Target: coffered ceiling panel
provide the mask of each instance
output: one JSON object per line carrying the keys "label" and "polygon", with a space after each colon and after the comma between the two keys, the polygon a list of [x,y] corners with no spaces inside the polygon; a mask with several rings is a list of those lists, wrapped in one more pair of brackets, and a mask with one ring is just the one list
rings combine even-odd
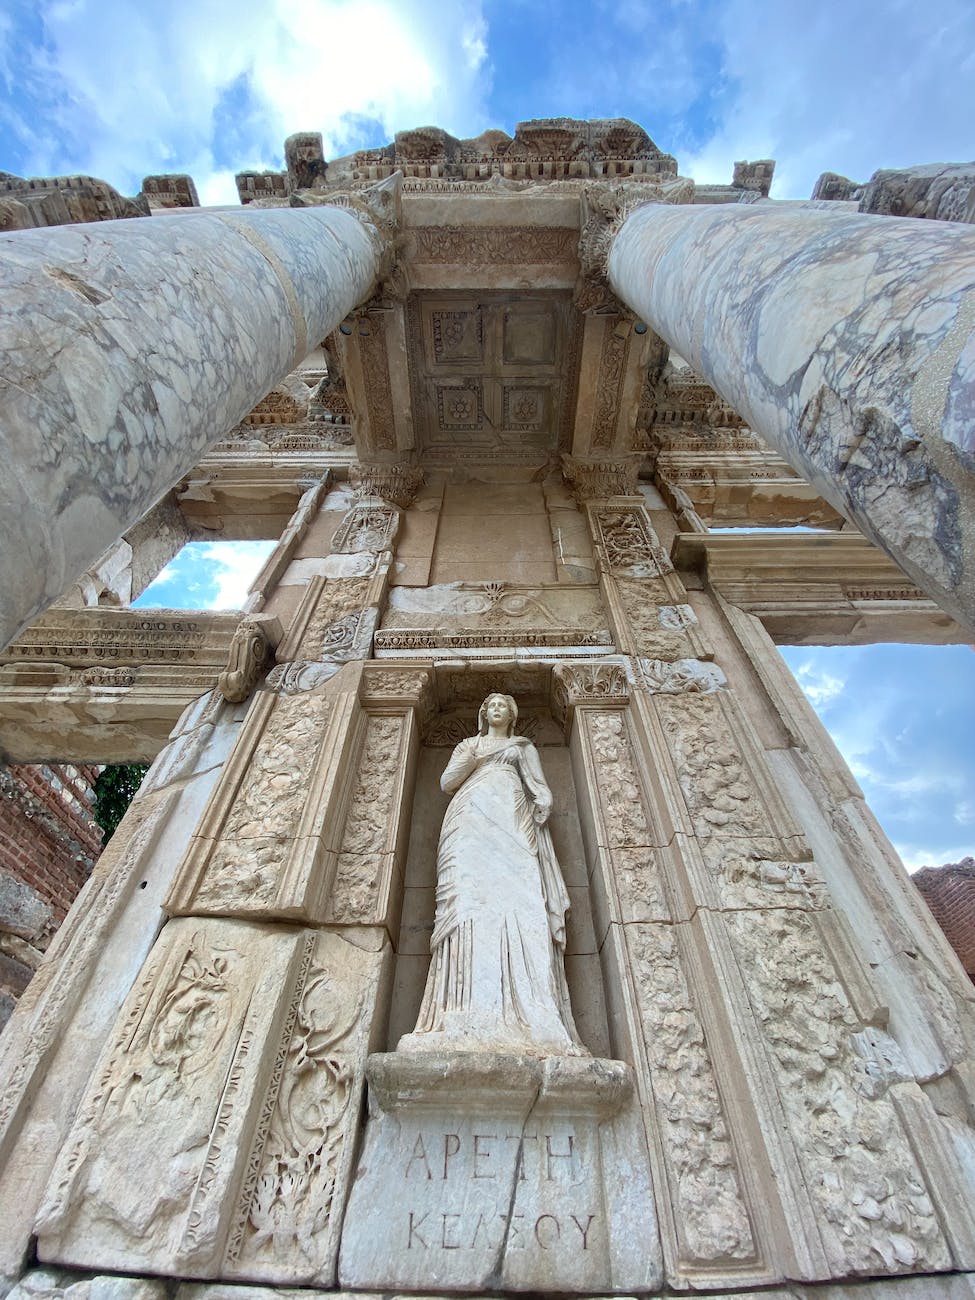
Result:
{"label": "coffered ceiling panel", "polygon": [[524,292],[495,291],[478,294],[416,293],[410,298],[410,373],[417,444],[429,459],[490,457],[503,452],[516,458],[532,458],[568,447],[578,365],[578,325],[569,293],[560,291]]}

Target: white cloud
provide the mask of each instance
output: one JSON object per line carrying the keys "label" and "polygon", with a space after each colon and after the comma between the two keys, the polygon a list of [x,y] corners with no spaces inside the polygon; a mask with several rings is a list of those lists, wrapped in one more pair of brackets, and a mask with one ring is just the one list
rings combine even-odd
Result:
{"label": "white cloud", "polygon": [[887,0],[883,5],[824,0],[814,5],[796,0],[729,0],[718,9],[715,34],[723,47],[723,78],[730,90],[721,127],[695,155],[682,160],[682,170],[699,180],[728,181],[735,158],[775,157],[778,161],[774,196],[807,198],[819,173],[830,169],[863,181],[878,168],[970,159],[975,149],[971,133],[975,96],[975,11],[970,0],[932,0],[920,6],[910,0]]}
{"label": "white cloud", "polygon": [[821,712],[841,696],[846,683],[845,678],[835,675],[813,661],[809,660],[793,670],[804,693],[816,709]]}
{"label": "white cloud", "polygon": [[214,610],[243,608],[251,584],[274,545],[273,541],[214,542],[199,549],[200,577],[212,591],[203,607]]}
{"label": "white cloud", "polygon": [[278,0],[246,7],[233,0],[153,0],[136,6],[125,0],[74,0],[40,5],[47,42],[31,51],[31,75],[47,80],[55,130],[36,133],[31,171],[88,170],[131,192],[149,171],[190,171],[209,201],[237,202],[229,168],[280,167],[283,139],[296,130],[321,130],[327,157],[367,144],[365,120],[379,123],[389,139],[396,130],[433,121],[456,133],[481,130],[486,112],[483,100],[486,29],[477,0],[446,0],[435,7],[418,0]]}

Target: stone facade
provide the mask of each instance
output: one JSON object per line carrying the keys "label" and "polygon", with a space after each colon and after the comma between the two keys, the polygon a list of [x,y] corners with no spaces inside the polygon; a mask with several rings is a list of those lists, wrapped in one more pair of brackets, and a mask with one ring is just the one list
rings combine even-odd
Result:
{"label": "stone facade", "polygon": [[[44,580],[9,595],[11,641],[0,662],[0,744],[25,763],[56,736],[60,758],[152,758],[150,773],[8,1026],[0,1073],[0,1270],[20,1300],[84,1289],[260,1298],[278,1287],[365,1294],[510,1293],[914,1297],[971,1295],[975,1263],[972,987],[775,649],[777,641],[962,640],[968,567],[949,493],[910,577],[895,563],[889,511],[873,511],[884,553],[858,532],[839,482],[857,450],[812,484],[751,367],[739,386],[723,384],[740,321],[679,353],[666,321],[711,329],[710,305],[678,285],[646,281],[648,229],[670,223],[698,257],[726,212],[749,257],[770,229],[815,271],[863,255],[845,206],[804,215],[766,200],[771,163],[740,164],[731,186],[698,190],[634,123],[555,120],[461,142],[429,128],[327,166],[313,134],[290,138],[281,176],[242,176],[240,219],[177,212],[147,223],[142,255],[177,231],[209,269],[214,299],[248,321],[256,376],[192,300],[162,324],[168,378],[199,330],[222,356],[223,405],[207,405],[192,367],[178,402],[139,412],[142,453],[166,446],[166,483],[106,462],[101,471],[116,528],[82,529],[75,504],[88,490],[70,424],[56,424],[67,494],[58,534],[84,571],[74,596],[32,618]],[[240,611],[220,615],[127,610],[121,528],[134,555],[154,529],[134,522],[163,488],[160,531],[278,539]],[[932,223],[877,220],[873,241],[888,240],[953,402],[942,437],[902,444],[879,418],[862,427],[864,446],[897,484],[903,459],[961,483],[954,364],[962,323],[955,299],[923,318]],[[721,537],[708,526],[803,523],[826,533]],[[74,244],[55,240],[43,252],[79,299]],[[25,303],[37,234],[14,237]],[[816,308],[845,321],[854,289],[844,283]],[[883,372],[870,401],[902,400],[896,376]],[[95,442],[114,421],[100,406],[80,430]],[[97,312],[105,284],[91,273],[79,297]]]}

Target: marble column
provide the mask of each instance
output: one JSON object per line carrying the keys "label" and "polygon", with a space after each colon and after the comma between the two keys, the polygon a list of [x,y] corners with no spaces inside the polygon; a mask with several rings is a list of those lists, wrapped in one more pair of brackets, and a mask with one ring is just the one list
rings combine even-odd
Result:
{"label": "marble column", "polygon": [[[0,596],[0,645],[8,641],[140,517],[277,382],[369,295],[379,276],[386,240],[363,203],[361,212],[351,207],[221,211],[10,233],[0,237],[0,548],[5,559]],[[395,193],[379,197],[392,207]]]}
{"label": "marble column", "polygon": [[608,253],[608,277],[613,290],[642,317],[828,500],[889,554],[927,593],[966,627],[975,627],[975,230],[962,224],[864,216],[799,204],[742,206],[641,206],[624,219]]}

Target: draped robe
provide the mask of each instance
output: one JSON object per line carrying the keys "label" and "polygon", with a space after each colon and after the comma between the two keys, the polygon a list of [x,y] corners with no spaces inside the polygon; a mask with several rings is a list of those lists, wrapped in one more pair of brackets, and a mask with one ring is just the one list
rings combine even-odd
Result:
{"label": "draped robe", "polygon": [[462,741],[454,750],[440,783],[453,796],[442,825],[437,860],[436,918],[431,943],[432,959],[416,1029],[399,1042],[398,1050],[493,1050],[541,1055],[585,1053],[573,1024],[564,972],[565,922],[569,899],[547,825],[537,825],[533,813],[536,806],[548,813],[552,800],[535,747],[524,737],[476,736]]}

